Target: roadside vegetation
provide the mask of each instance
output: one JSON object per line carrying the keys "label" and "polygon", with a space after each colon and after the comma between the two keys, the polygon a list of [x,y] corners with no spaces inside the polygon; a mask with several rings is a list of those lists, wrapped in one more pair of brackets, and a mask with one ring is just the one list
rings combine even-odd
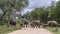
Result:
{"label": "roadside vegetation", "polygon": [[0,34],[4,34],[17,30],[21,29],[20,26],[12,26],[8,27],[5,25],[1,26],[0,24]]}
{"label": "roadside vegetation", "polygon": [[53,33],[56,34],[60,34],[60,27],[57,27],[57,30],[56,27],[48,27],[45,29],[47,29]]}

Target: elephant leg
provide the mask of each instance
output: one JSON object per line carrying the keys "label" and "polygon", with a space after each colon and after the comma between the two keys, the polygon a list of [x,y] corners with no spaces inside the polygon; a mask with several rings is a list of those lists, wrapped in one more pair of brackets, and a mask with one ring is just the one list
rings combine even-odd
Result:
{"label": "elephant leg", "polygon": [[15,26],[16,26],[16,24],[12,24]]}
{"label": "elephant leg", "polygon": [[27,25],[24,26],[27,27]]}
{"label": "elephant leg", "polygon": [[38,25],[38,28],[40,28],[40,25]]}
{"label": "elephant leg", "polygon": [[36,28],[39,26],[35,25],[35,29]]}
{"label": "elephant leg", "polygon": [[23,27],[25,27],[25,24],[23,24]]}
{"label": "elephant leg", "polygon": [[28,25],[25,26],[28,27]]}
{"label": "elephant leg", "polygon": [[26,29],[26,24],[24,26]]}

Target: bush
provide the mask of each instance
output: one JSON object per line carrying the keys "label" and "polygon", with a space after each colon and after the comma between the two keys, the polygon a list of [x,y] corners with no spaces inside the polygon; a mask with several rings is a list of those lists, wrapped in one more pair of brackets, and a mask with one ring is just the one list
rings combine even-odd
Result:
{"label": "bush", "polygon": [[3,19],[0,24],[0,25],[4,25],[8,23],[8,20],[7,19]]}

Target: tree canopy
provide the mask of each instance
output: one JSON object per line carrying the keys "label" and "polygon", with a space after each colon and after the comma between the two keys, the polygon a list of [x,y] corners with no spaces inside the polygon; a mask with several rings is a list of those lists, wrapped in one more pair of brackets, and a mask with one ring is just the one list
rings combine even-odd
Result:
{"label": "tree canopy", "polygon": [[10,17],[12,11],[13,12],[24,10],[22,9],[28,5],[28,0],[0,0],[0,8],[3,12],[3,14],[4,15],[0,16],[1,18],[0,19],[1,21],[3,17],[7,14],[8,17]]}

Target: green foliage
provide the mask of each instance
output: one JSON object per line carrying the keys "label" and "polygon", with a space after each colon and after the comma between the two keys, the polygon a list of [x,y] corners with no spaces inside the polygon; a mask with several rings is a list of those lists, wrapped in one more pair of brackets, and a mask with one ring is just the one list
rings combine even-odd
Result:
{"label": "green foliage", "polygon": [[60,5],[60,1],[57,1],[59,2],[55,5],[57,6],[51,9],[55,11],[54,12],[54,13],[53,12],[54,11],[50,11],[53,13],[52,15],[51,13],[52,19],[53,19],[57,21],[59,24],[60,22],[60,7],[59,9]]}
{"label": "green foliage", "polygon": [[59,9],[60,5],[60,1],[57,3],[55,15],[57,17],[55,17],[59,23],[60,21],[60,7]]}
{"label": "green foliage", "polygon": [[[19,11],[21,10],[28,5],[28,0],[27,1],[23,0],[22,1],[12,0],[0,0],[0,9],[4,10],[3,11],[3,12],[7,12],[10,13],[14,10]],[[24,3],[23,4],[23,2],[24,2]]]}
{"label": "green foliage", "polygon": [[[15,12],[18,11],[24,10],[22,9],[28,5],[28,0],[0,0],[0,8],[3,12],[3,15],[1,16],[1,20],[5,17],[3,16],[7,16],[7,19],[10,20],[12,14],[11,13],[15,11]],[[14,15],[13,14],[13,16],[14,16]]]}
{"label": "green foliage", "polygon": [[7,25],[8,21],[9,20],[3,19],[0,23],[0,25]]}
{"label": "green foliage", "polygon": [[5,24],[4,26],[0,26],[0,34],[6,34],[15,30],[21,29],[20,28],[20,26],[16,26],[12,27],[14,26],[7,27]]}
{"label": "green foliage", "polygon": [[56,29],[56,27],[48,27],[46,28],[55,34],[60,34],[60,27],[57,27],[57,31],[55,31]]}
{"label": "green foliage", "polygon": [[47,12],[46,8],[42,7],[44,8],[37,8],[29,13],[30,14],[26,14],[30,17],[30,20],[34,20],[37,19],[43,22],[47,22],[46,21],[48,17],[48,10]]}
{"label": "green foliage", "polygon": [[[1,9],[4,9],[4,8],[7,9],[9,8],[13,10],[13,9],[17,9],[18,10],[19,9],[19,10],[25,7],[28,5],[28,0],[22,0],[21,2],[20,0],[17,1],[17,0],[0,0],[0,7]],[[5,7],[3,8],[3,7]],[[19,8],[21,8],[19,9]],[[24,2],[24,3],[23,3]]]}

